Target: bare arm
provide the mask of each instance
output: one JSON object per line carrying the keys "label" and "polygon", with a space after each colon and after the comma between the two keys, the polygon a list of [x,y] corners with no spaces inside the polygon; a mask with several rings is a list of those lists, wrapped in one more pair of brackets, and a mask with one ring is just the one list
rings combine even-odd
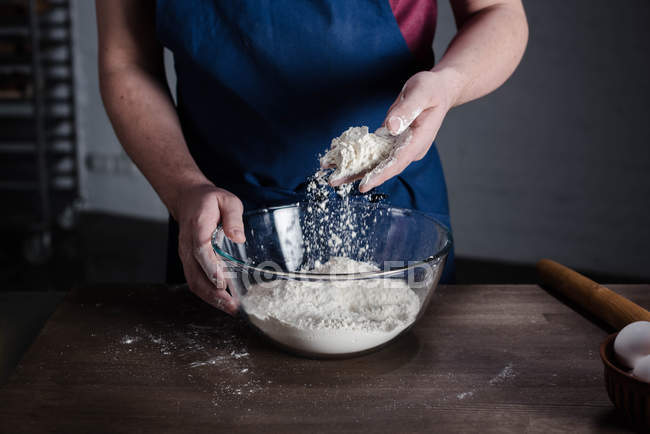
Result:
{"label": "bare arm", "polygon": [[183,187],[193,183],[200,184],[207,181],[194,162],[187,148],[175,109],[165,81],[163,58],[163,49],[155,38],[154,7],[153,1],[136,2],[107,0],[97,2],[97,15],[99,42],[99,66],[100,88],[105,107],[118,137],[125,150],[145,175],[175,218],[178,213],[174,208]]}
{"label": "bare arm", "polygon": [[155,0],[96,0],[98,31],[100,88],[105,107],[122,146],[150,182],[180,226],[179,251],[188,283],[191,289],[206,301],[231,313],[237,308],[225,289],[225,284],[209,244],[211,232],[221,219],[228,235],[234,241],[244,241],[241,201],[229,192],[215,187],[202,173],[189,153],[165,79],[162,47],[156,39],[155,28]]}
{"label": "bare arm", "polygon": [[442,58],[431,71],[422,71],[409,79],[389,110],[384,124],[392,134],[401,134],[410,126],[408,144],[396,151],[394,163],[360,185],[360,191],[366,192],[400,173],[412,162],[424,157],[435,138],[446,114],[451,108],[480,97],[496,89],[507,80],[521,60],[528,40],[528,27],[521,0],[450,0],[459,30]]}
{"label": "bare arm", "polygon": [[528,38],[528,26],[521,0],[452,0],[451,2],[459,31],[439,63],[431,71],[448,71],[457,75],[457,87],[453,105],[456,106],[483,96],[501,86],[514,71],[523,56]]}

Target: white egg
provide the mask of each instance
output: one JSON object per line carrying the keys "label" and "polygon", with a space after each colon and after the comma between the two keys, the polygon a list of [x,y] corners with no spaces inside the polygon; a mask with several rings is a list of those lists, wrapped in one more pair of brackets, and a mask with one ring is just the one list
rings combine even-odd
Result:
{"label": "white egg", "polygon": [[620,363],[624,366],[630,369],[634,368],[637,360],[644,356],[650,355],[650,322],[646,321],[639,321],[629,324],[620,331],[615,340],[614,345],[614,350]]}
{"label": "white egg", "polygon": [[650,355],[642,357],[637,360],[634,368],[632,374],[636,377],[643,381],[650,383]]}

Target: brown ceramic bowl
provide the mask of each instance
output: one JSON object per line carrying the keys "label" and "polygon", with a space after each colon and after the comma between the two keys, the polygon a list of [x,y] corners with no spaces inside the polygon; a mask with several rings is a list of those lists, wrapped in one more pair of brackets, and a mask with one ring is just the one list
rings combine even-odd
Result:
{"label": "brown ceramic bowl", "polygon": [[610,399],[615,406],[626,418],[635,429],[640,432],[650,432],[650,383],[643,382],[632,375],[618,365],[614,352],[614,341],[618,333],[614,333],[607,337],[600,347],[600,355],[604,365],[604,375],[607,391]]}

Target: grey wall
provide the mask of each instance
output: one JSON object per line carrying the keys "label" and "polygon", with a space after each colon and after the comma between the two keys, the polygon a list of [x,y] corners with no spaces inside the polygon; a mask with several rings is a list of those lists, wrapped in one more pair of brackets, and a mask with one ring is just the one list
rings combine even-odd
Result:
{"label": "grey wall", "polygon": [[[512,79],[498,91],[483,99],[463,106],[450,113],[437,138],[448,182],[457,251],[459,255],[529,263],[543,257],[551,257],[575,267],[597,271],[635,275],[650,278],[650,82],[650,3],[645,0],[618,2],[603,0],[525,0],[530,26],[530,40],[524,60]],[[455,29],[447,0],[440,2],[440,16],[435,48],[439,57]]]}
{"label": "grey wall", "polygon": [[[451,111],[437,139],[448,181],[457,255],[517,262],[532,262],[542,257],[552,257],[571,266],[603,272],[650,277],[650,176],[650,111],[648,107],[650,67],[650,3],[645,0],[610,1],[606,0],[526,0],[531,31],[529,47],[521,67],[507,84],[489,97]],[[106,118],[97,89],[96,46],[94,1],[76,0],[76,27],[78,35],[77,74],[79,89],[79,129],[85,160],[89,155],[96,169],[83,173],[83,189],[88,209],[160,219],[166,212],[145,180],[126,160]],[[447,0],[440,0],[440,16],[435,48],[439,57],[455,30]]]}

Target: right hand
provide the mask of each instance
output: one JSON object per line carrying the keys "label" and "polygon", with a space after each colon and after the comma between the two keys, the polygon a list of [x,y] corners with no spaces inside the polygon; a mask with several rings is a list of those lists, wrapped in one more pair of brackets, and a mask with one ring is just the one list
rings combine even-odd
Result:
{"label": "right hand", "polygon": [[179,225],[179,255],[183,266],[184,274],[190,290],[206,302],[231,315],[236,314],[239,302],[226,291],[225,267],[222,262],[218,259],[211,246],[211,236],[217,224],[221,221],[226,236],[236,243],[245,243],[244,227],[242,218],[243,208],[241,200],[233,194],[209,183],[205,183],[188,189],[184,191],[175,207],[175,216]]}

